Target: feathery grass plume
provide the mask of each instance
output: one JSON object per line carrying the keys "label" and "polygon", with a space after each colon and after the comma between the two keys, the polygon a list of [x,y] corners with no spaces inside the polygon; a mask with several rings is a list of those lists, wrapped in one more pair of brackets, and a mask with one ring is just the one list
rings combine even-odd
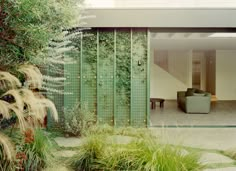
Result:
{"label": "feathery grass plume", "polygon": [[[36,120],[40,120],[43,121],[45,115],[45,111],[42,105],[38,104],[37,103],[37,99],[31,90],[25,89],[14,89],[6,92],[3,96],[7,95],[11,95],[14,99],[15,102],[14,103],[10,103],[9,108],[10,111],[14,111],[18,118],[20,126],[24,130],[26,124],[25,121],[25,117],[29,116],[34,116],[33,118],[36,122]],[[25,106],[27,106],[27,109],[24,109]],[[26,91],[27,93],[27,94],[25,93]]]}
{"label": "feathery grass plume", "polygon": [[5,93],[2,97],[7,96],[5,95],[10,95],[14,98],[14,102],[10,103],[7,102],[3,100],[0,100],[0,107],[1,107],[0,111],[2,114],[4,118],[9,118],[12,116],[13,112],[17,116],[21,130],[25,130],[26,125],[25,118],[28,119],[29,123],[32,122],[31,124],[35,125],[39,122],[42,123],[47,113],[46,108],[49,108],[53,117],[57,122],[58,120],[58,114],[54,104],[43,96],[32,92],[31,90],[27,89],[13,89],[15,90],[10,90]]}
{"label": "feathery grass plume", "polygon": [[17,105],[14,105],[17,103],[9,103],[3,100],[0,100],[0,113],[4,119],[5,118],[8,119],[13,116],[14,113],[17,116],[19,124],[20,129],[23,131],[25,130],[26,124],[24,117],[22,107],[23,109],[23,104],[22,106],[18,106],[21,108],[19,109]]}
{"label": "feathery grass plume", "polygon": [[21,97],[25,105],[27,112],[25,115],[26,116],[31,116],[36,122],[36,120],[43,121],[44,117],[45,117],[46,113],[44,106],[37,100],[39,100],[31,90],[27,89],[20,89],[19,92],[21,95]]}
{"label": "feathery grass plume", "polygon": [[54,118],[55,121],[58,121],[58,113],[55,106],[53,102],[48,99],[44,98],[45,99],[40,99],[39,102],[40,103],[45,107],[49,108],[51,110],[50,114],[51,113],[53,118]]}
{"label": "feathery grass plume", "polygon": [[10,109],[10,105],[12,105],[7,102],[3,100],[0,100],[0,114],[2,114],[3,118],[9,119],[11,116]]}
{"label": "feathery grass plume", "polygon": [[12,110],[17,117],[19,123],[19,127],[22,132],[25,131],[26,127],[26,124],[24,116],[22,112],[23,111],[21,111],[17,108],[11,105],[10,106],[11,112]]}
{"label": "feathery grass plume", "polygon": [[14,147],[10,140],[9,139],[9,138],[4,135],[0,133],[0,147],[2,154],[0,154],[0,160],[4,160],[6,159],[10,161],[13,161],[15,158],[15,152]]}
{"label": "feathery grass plume", "polygon": [[4,89],[14,88],[21,87],[21,84],[19,80],[13,75],[8,72],[2,71],[0,71],[0,87]]}
{"label": "feathery grass plume", "polygon": [[19,89],[13,89],[9,90],[5,93],[1,96],[3,97],[5,96],[9,96],[9,95],[13,97],[15,102],[14,101],[14,106],[19,110],[22,112],[23,112],[24,108],[24,103],[22,98],[19,92]]}
{"label": "feathery grass plume", "polygon": [[55,121],[58,121],[58,114],[55,106],[53,102],[41,95],[42,96],[38,95],[38,96],[34,94],[31,90],[25,89],[21,89],[20,91],[22,95],[22,98],[25,104],[26,106],[27,104],[27,109],[29,114],[42,121],[44,121],[43,120],[47,113],[46,114],[45,108],[49,108],[51,111],[53,117]]}
{"label": "feathery grass plume", "polygon": [[23,65],[19,66],[19,67],[18,71],[23,74],[25,75],[26,80],[29,85],[29,87],[34,89],[38,88],[40,89],[42,87],[43,77],[40,71],[36,66],[32,65],[25,65],[27,64]]}
{"label": "feathery grass plume", "polygon": [[16,107],[14,105],[2,100],[0,100],[0,112],[3,118],[9,119],[13,114],[13,111],[16,116],[17,116],[19,124],[20,129],[23,131],[25,130],[26,124],[23,113],[22,114],[22,110],[20,110]]}

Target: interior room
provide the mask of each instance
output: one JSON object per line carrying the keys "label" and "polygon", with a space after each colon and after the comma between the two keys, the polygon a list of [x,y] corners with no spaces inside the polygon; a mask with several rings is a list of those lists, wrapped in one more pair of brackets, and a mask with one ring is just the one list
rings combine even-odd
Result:
{"label": "interior room", "polygon": [[[192,32],[188,31],[179,31],[163,32],[153,31],[151,34],[151,45],[150,84],[150,98],[159,98],[156,102],[156,106],[151,106],[150,114],[151,126],[217,126],[221,127],[236,126],[236,66],[236,33],[216,32],[217,31],[203,32]],[[208,100],[208,102],[204,102],[207,97],[196,97],[203,100],[188,101],[186,94],[188,88],[193,88],[206,94],[210,93]],[[177,98],[177,92],[184,92],[184,102],[182,109],[179,101],[179,97]],[[165,101],[159,106],[160,99]]]}

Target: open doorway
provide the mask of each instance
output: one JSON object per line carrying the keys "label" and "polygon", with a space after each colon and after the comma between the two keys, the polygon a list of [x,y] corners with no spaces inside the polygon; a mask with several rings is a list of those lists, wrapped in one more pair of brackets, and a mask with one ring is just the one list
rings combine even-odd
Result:
{"label": "open doorway", "polygon": [[216,84],[215,86],[216,80],[216,75],[215,77],[216,71],[216,50],[193,50],[192,53],[192,87],[206,91],[210,93],[214,96],[215,96],[215,92]]}
{"label": "open doorway", "polygon": [[[234,113],[236,112],[236,78],[233,76],[236,71],[236,67],[234,66],[236,63],[236,39],[235,34],[222,33],[220,34],[215,31],[203,31],[197,32],[197,28],[195,32],[185,31],[176,31],[163,32],[153,31],[151,34],[151,58],[150,89],[150,98],[160,98],[165,100],[161,108],[157,105],[155,109],[151,109],[150,116],[151,126],[232,126],[236,126],[236,117]],[[190,114],[178,107],[177,98],[177,92],[182,91],[187,91],[188,88],[194,88],[211,94],[210,103],[210,111],[206,112],[198,111]],[[196,103],[192,106],[201,106],[204,102],[200,101]]]}

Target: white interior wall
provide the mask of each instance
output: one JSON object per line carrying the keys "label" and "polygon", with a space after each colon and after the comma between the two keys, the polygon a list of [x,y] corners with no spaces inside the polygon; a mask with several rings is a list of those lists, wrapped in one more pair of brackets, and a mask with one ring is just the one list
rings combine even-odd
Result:
{"label": "white interior wall", "polygon": [[[176,99],[177,93],[177,91],[183,91],[187,89],[189,87],[191,87],[191,81],[192,83],[191,77],[192,73],[191,62],[191,51],[176,51],[168,52],[168,62],[170,71],[169,72],[177,74],[177,77],[172,75],[154,63],[154,54],[152,50],[151,57],[151,63],[150,84],[150,96],[153,97],[158,97],[166,99]],[[176,78],[181,77],[185,81],[183,82]]]}
{"label": "white interior wall", "polygon": [[187,86],[178,80],[173,77],[167,72],[160,68],[159,66],[152,63],[151,67],[151,71],[150,90],[150,97],[162,98],[167,99],[176,99],[177,95],[177,91],[181,91],[186,90]]}
{"label": "white interior wall", "polygon": [[216,95],[219,100],[236,100],[236,74],[235,76],[236,70],[236,50],[217,50],[216,53]]}
{"label": "white interior wall", "polygon": [[189,73],[191,72],[189,66],[190,57],[190,53],[191,52],[182,50],[180,51],[168,51],[168,58],[169,72],[175,77],[179,80],[183,82],[186,85],[190,84],[189,83]]}
{"label": "white interior wall", "polygon": [[[188,70],[184,69],[186,71],[185,76],[188,77],[188,84],[185,84],[169,74],[169,73],[165,71],[161,68],[154,64],[153,54],[150,56],[152,57],[151,62],[151,82],[150,93],[151,97],[161,97],[167,99],[176,99],[176,92],[179,91],[186,90],[186,88],[191,87],[191,67],[192,69],[191,62],[191,52],[185,53],[186,55],[189,54],[188,65],[186,61],[184,62],[183,58],[179,57],[179,60],[170,60],[169,64],[173,66],[168,68],[174,70],[178,70],[176,66],[182,67],[181,62],[188,66]],[[236,69],[236,50],[217,50],[216,53],[216,95],[219,100],[236,100],[236,75],[235,77]],[[178,59],[175,54],[171,57],[176,56],[172,59]],[[204,89],[205,83],[202,83],[203,85],[202,89]],[[187,76],[186,73],[190,73]],[[171,55],[173,53],[170,53],[170,57]],[[180,72],[184,72],[183,70]]]}

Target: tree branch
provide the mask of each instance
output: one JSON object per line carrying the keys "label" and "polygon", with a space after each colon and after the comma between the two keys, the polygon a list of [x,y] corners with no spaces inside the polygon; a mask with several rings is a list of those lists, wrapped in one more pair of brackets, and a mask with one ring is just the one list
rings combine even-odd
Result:
{"label": "tree branch", "polygon": [[14,41],[5,37],[0,34],[0,39],[1,39],[7,42],[20,48],[24,48],[22,47],[14,42]]}
{"label": "tree branch", "polygon": [[4,6],[5,0],[2,0],[1,5],[0,13],[2,13],[4,10]]}

